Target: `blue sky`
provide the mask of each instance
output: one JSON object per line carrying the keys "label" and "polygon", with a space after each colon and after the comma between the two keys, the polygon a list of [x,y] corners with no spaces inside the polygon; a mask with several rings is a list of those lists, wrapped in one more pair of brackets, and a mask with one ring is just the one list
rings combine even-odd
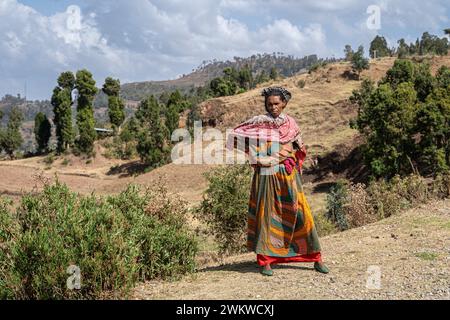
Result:
{"label": "blue sky", "polygon": [[[50,97],[58,75],[64,71],[86,68],[92,71],[99,87],[107,75],[119,78],[122,83],[138,81],[175,79],[181,75],[190,72],[204,61],[213,59],[226,60],[236,56],[245,57],[257,53],[283,52],[299,57],[310,54],[316,54],[320,57],[342,57],[345,44],[351,44],[354,49],[363,44],[367,50],[373,37],[378,34],[385,36],[390,46],[395,46],[398,39],[404,38],[410,43],[426,31],[443,37],[442,29],[450,27],[449,9],[450,5],[447,0],[336,0],[332,1],[308,0],[120,0],[113,1],[101,0],[0,0],[0,95],[23,93],[26,81],[28,99],[44,99]],[[370,5],[379,11],[379,25],[373,24],[373,11],[367,12]]]}

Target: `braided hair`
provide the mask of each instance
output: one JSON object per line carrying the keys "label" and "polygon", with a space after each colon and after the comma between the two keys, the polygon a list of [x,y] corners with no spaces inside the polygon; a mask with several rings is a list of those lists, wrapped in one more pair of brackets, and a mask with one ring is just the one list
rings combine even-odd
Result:
{"label": "braided hair", "polygon": [[269,87],[262,90],[261,95],[265,97],[265,101],[267,102],[268,97],[273,96],[280,96],[282,100],[282,101],[287,102],[291,99],[292,96],[290,92],[289,91],[282,87]]}

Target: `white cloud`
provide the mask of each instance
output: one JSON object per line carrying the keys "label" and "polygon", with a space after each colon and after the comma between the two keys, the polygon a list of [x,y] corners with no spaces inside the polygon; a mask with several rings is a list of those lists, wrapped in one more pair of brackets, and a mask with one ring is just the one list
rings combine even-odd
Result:
{"label": "white cloud", "polygon": [[[213,59],[231,59],[234,55],[245,56],[258,52],[282,51],[300,55],[325,50],[325,36],[320,25],[316,24],[301,28],[284,19],[275,20],[271,23],[256,30],[250,30],[246,24],[233,18],[224,17],[221,13],[221,5],[207,0],[196,1],[188,4],[183,1],[151,1],[142,0],[113,2],[102,0],[90,3],[73,19],[74,8],[48,17],[40,14],[36,11],[13,0],[0,0],[0,25],[2,29],[0,52],[2,77],[8,79],[29,79],[32,96],[48,97],[59,73],[68,69],[75,71],[81,68],[87,68],[93,72],[98,82],[110,75],[121,78],[122,82],[173,78],[176,75],[187,72],[204,60]],[[0,94],[4,94],[8,88],[0,88]]]}
{"label": "white cloud", "polygon": [[[373,0],[362,1],[350,0],[323,1],[311,0],[223,0],[219,1],[201,0],[136,0],[96,1],[74,0],[82,9],[78,20],[71,21],[73,11],[65,11],[46,16],[27,6],[21,4],[16,0],[0,0],[0,95],[21,90],[25,78],[30,84],[31,96],[39,98],[49,97],[59,72],[87,68],[93,72],[99,86],[106,76],[119,77],[122,82],[134,81],[168,79],[190,71],[204,60],[217,59],[231,59],[235,56],[248,56],[255,53],[283,52],[297,56],[315,53],[323,57],[332,55],[342,56],[343,46],[348,43],[356,47],[363,43],[367,50],[368,44],[377,33],[384,35],[392,42],[401,37],[408,39],[417,37],[424,31],[435,32],[449,22],[446,2],[441,0],[428,4],[418,0],[411,1]],[[382,30],[375,31],[366,28],[366,7],[371,4],[379,4],[382,9]]]}

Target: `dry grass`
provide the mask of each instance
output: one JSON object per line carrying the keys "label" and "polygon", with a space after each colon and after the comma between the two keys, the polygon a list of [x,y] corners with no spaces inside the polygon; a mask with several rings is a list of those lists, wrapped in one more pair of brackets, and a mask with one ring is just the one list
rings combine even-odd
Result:
{"label": "dry grass", "polygon": [[[321,155],[334,150],[340,144],[352,142],[357,134],[356,130],[350,129],[348,125],[349,120],[356,117],[357,111],[355,107],[348,103],[347,99],[353,90],[359,87],[360,81],[350,80],[342,76],[350,67],[349,63],[342,62],[328,65],[310,74],[301,74],[275,82],[274,81],[262,84],[256,89],[234,96],[211,100],[203,104],[205,118],[208,113],[208,106],[220,109],[213,112],[219,115],[218,128],[232,127],[252,115],[264,112],[263,99],[260,95],[261,88],[270,85],[279,85],[287,87],[294,95],[288,106],[286,112],[297,120],[302,131],[309,153],[304,167],[309,167],[310,156]],[[0,162],[0,193],[15,195],[24,190],[31,190],[34,186],[32,176],[45,170],[45,175],[51,179],[57,173],[61,181],[67,183],[73,190],[86,194],[94,191],[101,194],[117,193],[124,189],[131,182],[150,185],[162,176],[166,179],[169,192],[178,193],[184,199],[192,203],[198,203],[207,185],[202,173],[209,171],[213,166],[204,164],[198,165],[168,165],[138,176],[107,175],[112,166],[132,165],[132,162],[108,159],[103,156],[104,151],[100,143],[95,148],[96,156],[88,165],[85,159],[70,155],[57,158],[48,170],[43,157],[35,157],[21,160]],[[362,77],[369,77],[377,82],[393,64],[395,58],[384,58],[371,61],[370,70],[362,72]],[[314,186],[325,181],[317,181],[306,189],[311,191],[310,199],[314,212],[323,209],[324,193],[312,193]],[[432,68],[434,72],[442,65],[450,65],[450,56],[432,58]],[[297,85],[300,80],[305,80],[305,87],[300,89]],[[331,175],[331,181],[336,179]]]}

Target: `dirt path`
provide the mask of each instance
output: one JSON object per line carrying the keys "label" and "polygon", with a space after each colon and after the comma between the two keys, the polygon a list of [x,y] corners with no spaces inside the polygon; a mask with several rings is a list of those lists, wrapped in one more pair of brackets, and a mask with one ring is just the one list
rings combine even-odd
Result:
{"label": "dirt path", "polygon": [[[332,235],[321,239],[325,260],[332,271],[327,275],[319,274],[312,269],[312,264],[287,264],[274,266],[274,277],[266,277],[259,274],[254,254],[246,254],[226,259],[223,264],[206,266],[197,273],[174,282],[152,281],[141,285],[134,290],[132,297],[136,299],[362,299],[450,299],[450,198],[444,201],[433,202],[367,226]],[[373,275],[368,271],[375,266],[381,271],[381,287],[376,289],[376,274],[368,289],[367,284],[369,275]]]}

